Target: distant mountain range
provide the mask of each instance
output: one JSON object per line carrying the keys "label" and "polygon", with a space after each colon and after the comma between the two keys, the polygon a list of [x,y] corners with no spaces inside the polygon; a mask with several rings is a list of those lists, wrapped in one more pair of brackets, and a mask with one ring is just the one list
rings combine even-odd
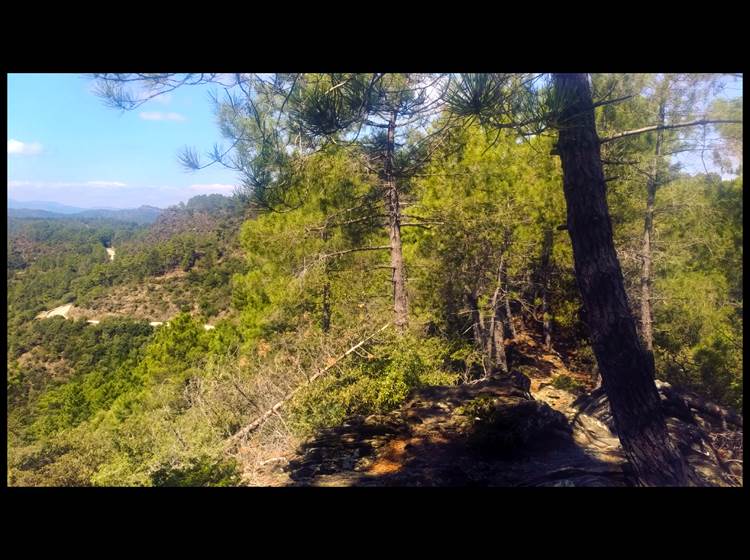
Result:
{"label": "distant mountain range", "polygon": [[35,201],[25,202],[8,199],[8,217],[23,218],[62,219],[70,219],[101,218],[140,223],[153,223],[163,211],[162,209],[145,205],[138,208],[130,209],[99,208],[87,209],[69,206],[54,202],[42,201]]}
{"label": "distant mountain range", "polygon": [[89,209],[64,205],[56,202],[42,201],[19,201],[8,198],[8,208],[35,210],[41,210],[49,212],[53,212],[63,214],[72,214],[85,211]]}

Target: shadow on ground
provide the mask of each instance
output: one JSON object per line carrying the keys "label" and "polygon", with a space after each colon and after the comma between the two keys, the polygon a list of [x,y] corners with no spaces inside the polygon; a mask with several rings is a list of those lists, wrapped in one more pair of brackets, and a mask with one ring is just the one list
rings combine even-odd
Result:
{"label": "shadow on ground", "polygon": [[[514,367],[528,371],[533,380],[517,370],[481,381],[453,386],[429,386],[413,392],[405,405],[390,414],[349,418],[343,425],[320,432],[302,446],[284,468],[289,486],[630,486],[634,480],[619,441],[607,399],[601,388],[579,396],[551,386],[549,382],[558,373],[585,378],[569,369],[558,354],[545,351],[539,341],[525,335],[512,344]],[[669,432],[705,486],[742,486],[742,415],[705,401],[695,395],[657,380]]]}
{"label": "shadow on ground", "polygon": [[288,464],[287,469],[291,486],[625,486],[627,467],[620,451],[613,445],[594,446],[577,432],[565,415],[530,396],[530,379],[515,371],[510,375],[495,377],[472,384],[423,388],[415,392],[405,406],[391,414],[352,418],[342,426],[322,431],[299,449],[297,457]]}

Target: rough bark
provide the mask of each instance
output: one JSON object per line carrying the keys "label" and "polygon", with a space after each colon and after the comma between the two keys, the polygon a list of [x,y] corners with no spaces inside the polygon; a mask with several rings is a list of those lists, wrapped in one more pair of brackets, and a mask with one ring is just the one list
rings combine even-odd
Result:
{"label": "rough bark", "polygon": [[558,117],[559,134],[558,147],[563,169],[563,184],[567,207],[567,223],[573,249],[576,277],[589,322],[593,348],[600,370],[605,390],[609,398],[619,437],[640,484],[646,486],[682,486],[692,484],[689,468],[669,436],[654,379],[653,361],[640,342],[635,323],[627,302],[621,268],[616,254],[606,196],[606,188],[600,155],[600,144],[595,125],[593,104],[587,74],[553,74],[555,88],[564,105]]}
{"label": "rough bark", "polygon": [[394,304],[394,321],[397,331],[402,332],[406,328],[408,320],[406,284],[405,266],[403,259],[401,236],[401,222],[399,198],[399,193],[393,171],[393,161],[395,144],[396,112],[394,111],[388,124],[384,179],[385,195],[385,204],[388,217],[388,229],[390,244],[390,250]]}

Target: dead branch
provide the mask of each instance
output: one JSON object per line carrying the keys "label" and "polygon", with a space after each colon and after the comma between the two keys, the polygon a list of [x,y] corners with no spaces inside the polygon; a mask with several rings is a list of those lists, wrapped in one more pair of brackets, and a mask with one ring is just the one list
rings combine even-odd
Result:
{"label": "dead branch", "polygon": [[391,245],[387,245],[383,246],[371,246],[356,248],[340,251],[335,252],[327,254],[320,255],[321,260],[333,257],[335,257],[354,252],[364,251],[368,251],[381,250],[391,249]]}
{"label": "dead branch", "polygon": [[355,351],[371,339],[391,325],[391,323],[387,323],[374,333],[369,336],[350,348],[344,353],[335,359],[334,362],[312,375],[307,382],[297,387],[287,394],[267,411],[250,424],[233,435],[229,440],[230,445],[236,445],[242,439],[254,431],[259,427],[271,416],[278,413],[279,409],[298,392],[304,387],[309,384],[335,366],[341,360]]}
{"label": "dead branch", "polygon": [[711,124],[742,124],[743,121],[739,120],[721,119],[713,120],[705,119],[698,120],[682,123],[667,125],[654,125],[619,133],[609,137],[600,139],[600,143],[603,144],[615,140],[651,131],[667,130],[695,126],[699,126]]}

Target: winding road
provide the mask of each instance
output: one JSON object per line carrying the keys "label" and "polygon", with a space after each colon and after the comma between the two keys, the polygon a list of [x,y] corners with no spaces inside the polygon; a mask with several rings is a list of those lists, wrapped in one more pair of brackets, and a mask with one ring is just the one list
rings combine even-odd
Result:
{"label": "winding road", "polygon": [[[70,312],[73,308],[73,304],[67,304],[48,311],[39,313],[36,317],[38,319],[43,319],[55,316],[61,316],[67,320]],[[105,247],[110,260],[113,261],[116,253],[115,249],[111,247]],[[163,326],[164,322],[158,322],[155,321],[148,324],[153,327]],[[210,330],[215,329],[215,326],[207,324],[203,325],[204,330]],[[96,325],[101,321],[90,318],[87,323]],[[166,322],[167,327],[170,322]]]}

